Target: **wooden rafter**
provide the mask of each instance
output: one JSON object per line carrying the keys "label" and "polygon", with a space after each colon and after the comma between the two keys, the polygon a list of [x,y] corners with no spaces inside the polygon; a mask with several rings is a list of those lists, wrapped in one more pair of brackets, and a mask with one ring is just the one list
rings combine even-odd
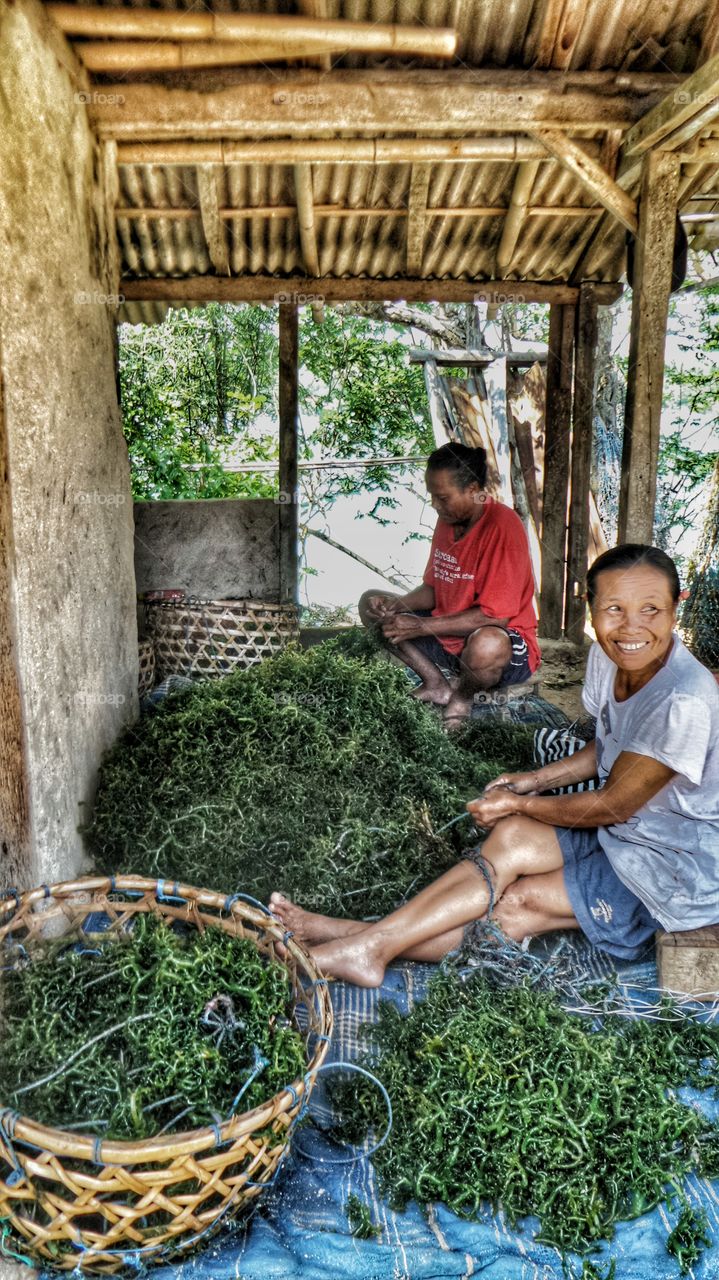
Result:
{"label": "wooden rafter", "polygon": [[[488,281],[403,279],[282,277],[250,275],[229,278],[205,276],[179,278],[121,280],[121,291],[126,301],[194,302],[218,301],[223,302],[262,301],[271,302],[289,298],[308,303],[319,298],[325,301],[352,301],[360,299],[367,301],[482,301],[492,305],[510,301],[575,303],[579,293],[577,286],[531,281],[512,282],[499,280]],[[605,283],[594,286],[597,303],[610,304],[622,294],[621,284]]]}
{"label": "wooden rafter", "polygon": [[406,255],[406,268],[408,276],[417,277],[421,276],[427,221],[427,206],[431,169],[428,164],[414,164],[411,169],[407,216]]}
{"label": "wooden rafter", "polygon": [[[330,218],[371,217],[387,219],[406,219],[409,211],[405,207],[314,205],[314,218]],[[116,206],[115,213],[116,218],[185,220],[200,217],[200,211],[196,207]],[[433,206],[427,209],[427,219],[444,218],[505,218],[510,210],[505,206],[471,206]],[[226,220],[259,217],[271,219],[296,217],[297,205],[259,205],[219,208],[219,216]],[[574,218],[579,220],[593,217],[603,211],[603,206],[534,206],[526,208],[527,218]]]}
{"label": "wooden rafter", "polygon": [[[297,6],[300,12],[305,16],[321,20],[326,22],[328,16],[327,9],[327,0],[298,0]],[[313,63],[318,66],[321,71],[329,71],[331,68],[331,55],[328,51],[327,53],[321,53],[313,59]]]}
{"label": "wooden rafter", "polygon": [[555,158],[589,189],[608,211],[634,234],[637,227],[636,203],[602,167],[588,155],[586,151],[560,130],[535,130],[535,135]]}
{"label": "wooden rafter", "polygon": [[198,166],[197,176],[201,218],[210,260],[216,273],[220,275],[230,275],[229,251],[226,226],[220,216],[219,174],[217,168],[212,166]]}
{"label": "wooden rafter", "polygon": [[320,54],[326,52],[328,45],[357,52],[450,58],[456,50],[456,34],[452,29],[310,18],[300,15],[217,13],[202,8],[184,12],[58,3],[50,3],[45,7],[66,35],[89,37],[99,36],[124,39],[195,40],[232,40],[263,45],[275,39],[281,46],[290,47],[293,43],[305,49],[314,42]]}
{"label": "wooden rafter", "polygon": [[197,164],[284,164],[305,162],[315,164],[347,164],[444,163],[495,162],[505,164],[546,157],[546,149],[538,141],[508,134],[488,137],[453,139],[429,138],[277,139],[259,139],[255,141],[235,141],[118,143],[118,163],[132,165],[183,166]]}
{"label": "wooden rafter", "polygon": [[311,164],[296,164],[293,169],[296,200],[296,208],[304,266],[308,275],[318,277],[320,272],[318,249],[315,226],[314,203]]}
{"label": "wooden rafter", "polygon": [[[234,72],[243,78],[224,88],[204,92],[152,83],[123,83],[121,95],[97,94],[88,106],[88,114],[99,135],[130,141],[193,138],[200,140],[282,136],[313,137],[324,131],[347,130],[351,132],[433,134],[443,138],[476,130],[477,119],[489,119],[496,133],[524,133],[538,129],[568,129],[583,134],[603,134],[609,128],[629,129],[659,98],[655,91],[618,90],[591,72],[566,78],[559,86],[554,73],[477,72],[451,68],[444,71],[335,71],[322,75],[308,70],[271,75],[264,71]],[[132,13],[130,9],[107,9],[103,12]]]}
{"label": "wooden rafter", "polygon": [[498,275],[503,276],[508,273],[522,227],[528,214],[528,204],[540,164],[539,159],[519,165],[515,180],[496,257],[496,269]]}

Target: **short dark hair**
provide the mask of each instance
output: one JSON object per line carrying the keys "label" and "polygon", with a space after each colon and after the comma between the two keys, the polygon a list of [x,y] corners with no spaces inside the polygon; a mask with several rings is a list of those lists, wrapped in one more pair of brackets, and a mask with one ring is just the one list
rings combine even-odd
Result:
{"label": "short dark hair", "polygon": [[427,461],[426,471],[447,470],[452,474],[452,478],[461,489],[466,488],[475,481],[483,490],[487,479],[487,453],[483,447],[472,448],[458,442],[449,442],[432,452]]}
{"label": "short dark hair", "polygon": [[594,561],[587,574],[587,598],[591,607],[596,596],[598,575],[605,571],[628,568],[638,565],[647,565],[663,573],[669,581],[672,597],[675,603],[679,600],[681,588],[677,569],[673,560],[662,550],[656,547],[640,544],[622,544],[605,552]]}

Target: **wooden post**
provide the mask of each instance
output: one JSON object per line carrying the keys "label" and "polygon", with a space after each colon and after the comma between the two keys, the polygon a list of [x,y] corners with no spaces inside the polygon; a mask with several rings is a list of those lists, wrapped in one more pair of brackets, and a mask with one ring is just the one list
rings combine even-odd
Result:
{"label": "wooden post", "polygon": [[634,278],[618,525],[618,541],[652,544],[667,318],[670,293],[677,199],[680,165],[678,158],[670,152],[649,152],[643,160],[639,227],[635,255]]}
{"label": "wooden post", "polygon": [[299,596],[298,542],[298,312],[296,302],[284,302],[279,305],[279,595],[280,603],[297,603]]}
{"label": "wooden post", "polygon": [[568,500],[575,320],[575,306],[553,303],[550,307],[550,324],[546,382],[546,399],[542,534],[541,538],[542,560],[539,629],[540,637],[558,639],[562,636],[564,591],[566,569],[567,504]]}
{"label": "wooden post", "polygon": [[0,890],[15,886],[28,887],[31,858],[29,791],[22,698],[18,671],[13,596],[13,568],[14,550],[11,507],[8,450],[5,428],[2,365],[0,361]]}
{"label": "wooden post", "polygon": [[582,283],[576,321],[576,358],[572,418],[571,483],[568,534],[568,557],[565,596],[565,637],[579,645],[583,639],[587,607],[584,599],[590,519],[590,482],[594,405],[594,387],[598,326],[597,305],[594,287],[591,283]]}

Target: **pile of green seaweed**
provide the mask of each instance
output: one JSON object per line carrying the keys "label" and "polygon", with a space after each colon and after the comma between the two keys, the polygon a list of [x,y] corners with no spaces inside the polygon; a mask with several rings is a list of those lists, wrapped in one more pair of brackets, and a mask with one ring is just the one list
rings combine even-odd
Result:
{"label": "pile of green seaweed", "polygon": [[291,1024],[292,993],[286,967],[262,955],[252,940],[233,937],[222,930],[171,927],[152,914],[138,914],[124,935],[89,934],[79,943],[61,940],[37,945],[3,973],[0,988],[0,1102],[46,1125],[76,1129],[110,1139],[142,1139],[220,1122],[262,1103],[303,1074],[307,1064],[303,1038]]}
{"label": "pile of green seaweed", "polygon": [[88,839],[95,862],[102,870],[168,877],[229,892],[238,889],[265,901],[274,888],[292,895],[306,907],[342,916],[383,914],[444,871],[476,836],[468,819],[447,827],[491,778],[504,770],[527,768],[532,761],[532,730],[509,723],[473,724],[449,738],[435,712],[408,696],[406,673],[389,662],[342,654],[336,646],[324,644],[303,652],[294,648],[250,669],[170,696],[156,710],[126,732],[103,763]]}
{"label": "pile of green seaweed", "polygon": [[[381,1191],[395,1208],[403,1209],[410,1200],[440,1201],[460,1215],[476,1216],[483,1203],[502,1208],[511,1223],[531,1214],[540,1220],[538,1238],[565,1250],[583,1251],[612,1235],[615,1222],[638,1216],[665,1200],[671,1187],[682,1202],[681,1180],[691,1169],[710,1177],[719,1176],[719,1130],[694,1107],[680,1100],[674,1091],[685,1085],[716,1091],[719,1056],[719,1027],[692,1019],[664,1000],[651,1019],[625,1017],[627,1011],[609,1000],[607,1014],[590,1020],[564,1009],[557,994],[538,991],[527,984],[498,991],[477,971],[467,982],[449,968],[432,979],[425,999],[406,1017],[390,1004],[381,1004],[379,1022],[365,1028],[369,1051],[363,1061],[382,1081],[392,1100],[394,1123],[388,1140],[373,1157]],[[341,1119],[339,1135],[353,1143],[384,1129],[386,1114],[377,1087],[354,1076],[333,1085],[333,1099]],[[685,1261],[692,1251],[691,1222],[683,1220],[682,1237],[671,1245]]]}

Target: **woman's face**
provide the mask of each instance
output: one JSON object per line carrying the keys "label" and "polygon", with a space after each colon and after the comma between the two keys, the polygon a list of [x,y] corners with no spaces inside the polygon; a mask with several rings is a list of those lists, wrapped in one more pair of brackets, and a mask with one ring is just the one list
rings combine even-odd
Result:
{"label": "woman's face", "polygon": [[619,668],[629,673],[639,673],[652,665],[659,666],[668,652],[676,619],[676,604],[673,600],[669,580],[663,572],[651,566],[638,564],[629,568],[605,570],[596,578],[596,595],[591,611],[596,637],[603,650]]}
{"label": "woman's face", "polygon": [[476,481],[472,481],[466,488],[461,488],[456,482],[451,472],[446,469],[426,471],[426,486],[431,499],[431,504],[440,519],[450,524],[458,524],[467,522],[477,515],[478,507],[485,499],[485,494]]}

